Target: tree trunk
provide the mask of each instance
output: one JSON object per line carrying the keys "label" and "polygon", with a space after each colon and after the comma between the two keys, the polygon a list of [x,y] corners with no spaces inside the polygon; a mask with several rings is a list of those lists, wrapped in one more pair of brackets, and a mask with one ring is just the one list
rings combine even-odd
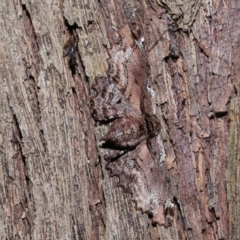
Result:
{"label": "tree trunk", "polygon": [[102,0],[96,1],[58,0],[46,1],[15,0],[0,2],[1,21],[0,62],[1,103],[0,134],[0,239],[105,239],[109,240],[176,239],[240,239],[240,232],[239,165],[240,107],[239,88],[239,15],[240,5],[238,0],[201,0],[172,1],[160,0]]}

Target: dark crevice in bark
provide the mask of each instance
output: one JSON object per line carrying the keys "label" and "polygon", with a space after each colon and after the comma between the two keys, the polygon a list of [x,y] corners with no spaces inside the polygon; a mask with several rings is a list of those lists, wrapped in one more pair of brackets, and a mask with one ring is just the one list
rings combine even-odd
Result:
{"label": "dark crevice in bark", "polygon": [[227,116],[228,114],[227,110],[226,112],[215,112],[215,117],[218,118],[222,118]]}
{"label": "dark crevice in bark", "polygon": [[72,216],[71,219],[72,232],[72,236],[73,238],[71,239],[76,240],[78,239],[75,233],[75,225],[76,227],[75,222],[75,216]]}
{"label": "dark crevice in bark", "polygon": [[82,75],[81,76],[85,82],[88,82],[86,83],[90,84],[90,80],[86,73],[85,67],[79,51],[77,51],[77,56],[79,64],[80,70],[79,74],[80,73],[85,73]]}
{"label": "dark crevice in bark", "polygon": [[[67,55],[68,61],[69,66],[70,64],[70,68],[72,75],[72,76],[76,84],[76,86],[71,88],[75,103],[76,109],[80,111],[79,117],[80,117],[79,121],[85,123],[85,119],[89,119],[90,113],[87,109],[86,116],[83,115],[84,113],[83,109],[87,107],[88,98],[90,94],[88,85],[90,81],[87,75],[86,74],[85,68],[78,48],[78,40],[79,42],[78,35],[79,31],[82,31],[82,28],[80,27],[75,23],[74,25],[70,25],[67,20],[68,19],[64,18],[64,22],[66,29],[66,34],[68,39],[66,43],[64,44],[63,49],[63,57]],[[73,49],[69,48],[70,49],[66,49],[66,45],[69,45],[68,41],[73,41],[74,47]],[[68,52],[66,55],[66,51],[73,51],[69,54]],[[84,145],[88,144],[86,140],[86,144]],[[87,149],[87,145],[85,148]]]}
{"label": "dark crevice in bark", "polygon": [[77,219],[76,221],[77,233],[77,239],[82,240],[83,240],[87,239],[85,235],[86,230],[83,224],[79,223]]}
{"label": "dark crevice in bark", "polygon": [[73,86],[71,89],[72,90],[72,94],[75,95],[76,95],[76,90]]}
{"label": "dark crevice in bark", "polygon": [[[82,112],[79,114],[80,118],[79,121],[86,125],[87,130],[84,131],[85,138],[83,139],[84,145],[84,150],[87,158],[90,164],[88,165],[92,169],[86,169],[88,179],[92,179],[92,181],[89,185],[88,195],[89,207],[89,212],[91,219],[91,239],[97,239],[98,233],[100,229],[104,229],[106,224],[104,222],[103,206],[105,201],[102,192],[101,187],[98,183],[99,175],[102,175],[101,170],[101,166],[97,164],[96,156],[95,151],[97,152],[95,144],[95,138],[93,126],[93,122],[91,120],[91,114],[88,107],[88,101],[90,93],[89,86],[92,83],[86,73],[85,67],[82,58],[78,43],[79,39],[79,35],[84,30],[76,24],[70,25],[64,17],[64,21],[66,29],[66,34],[68,38],[67,42],[65,44],[64,49],[65,52],[71,50],[71,48],[66,49],[66,44],[70,44],[68,42],[73,40],[74,48],[70,54],[68,53],[66,54],[68,58],[70,70],[71,70],[72,76],[77,86],[71,88],[76,108],[76,110]],[[73,230],[75,239],[87,239],[84,235],[85,231],[84,227],[78,224],[78,217],[74,215],[75,227]],[[88,25],[88,31],[95,28],[95,22],[89,20]],[[73,60],[73,64],[69,62]],[[97,206],[96,203],[96,198],[97,200]]]}
{"label": "dark crevice in bark", "polygon": [[23,21],[23,25],[25,29],[25,32],[28,37],[31,44],[32,49],[31,50],[33,61],[34,66],[37,72],[39,72],[41,68],[41,60],[39,52],[39,48],[37,40],[37,37],[35,33],[34,28],[29,11],[27,9],[25,4],[22,4],[23,13],[22,17]]}
{"label": "dark crevice in bark", "polygon": [[183,229],[186,229],[185,222],[181,207],[180,203],[178,201],[177,197],[173,197],[173,201],[175,206],[177,206],[177,211],[179,215],[179,219],[180,218],[178,222],[179,224],[183,226]]}
{"label": "dark crevice in bark", "polygon": [[13,115],[13,143],[18,145],[18,147],[24,167],[24,173],[26,173],[26,171],[25,171],[27,167],[26,158],[24,154],[23,155],[22,146],[23,143],[22,142],[23,137],[22,132],[21,132],[19,123],[15,114],[13,111],[12,107],[10,106],[11,111]]}
{"label": "dark crevice in bark", "polygon": [[[31,235],[31,228],[32,218],[30,222],[31,215],[30,214],[30,210],[28,207],[31,191],[31,182],[28,176],[27,175],[27,171],[28,165],[27,167],[26,157],[23,153],[23,141],[22,143],[23,137],[22,132],[20,128],[20,124],[16,115],[14,111],[9,102],[9,106],[12,114],[13,122],[13,136],[12,143],[14,150],[15,148],[16,154],[14,155],[15,160],[13,164],[15,165],[15,178],[13,179],[16,184],[20,186],[17,187],[20,188],[20,204],[14,206],[14,218],[15,224],[20,224],[21,220],[23,222],[24,228],[21,230],[25,237],[26,236]],[[26,215],[23,218],[23,216],[24,211]]]}
{"label": "dark crevice in bark", "polygon": [[20,142],[23,138],[22,132],[21,132],[18,120],[17,119],[16,115],[13,111],[13,108],[10,106],[12,114],[13,114],[13,118],[14,126],[16,127],[16,131],[14,131],[14,134],[16,134],[17,139],[19,143],[20,143]]}
{"label": "dark crevice in bark", "polygon": [[39,136],[41,140],[41,142],[45,152],[46,152],[47,145],[42,128],[42,121],[40,104],[38,95],[39,93],[39,87],[38,87],[34,77],[28,72],[28,70],[27,69],[26,73],[28,77],[24,82],[25,87],[28,95],[28,100],[32,110],[37,126],[39,126]]}
{"label": "dark crevice in bark", "polygon": [[[67,29],[67,34],[69,38],[75,38],[76,43],[76,48],[74,54],[75,59],[76,61],[76,65],[71,67],[72,75],[76,75],[75,74],[79,77],[81,77],[84,81],[88,83],[90,82],[88,77],[86,74],[85,68],[77,45],[79,40],[78,37],[78,31],[80,31],[84,30],[75,23],[74,25],[70,25],[67,20],[67,19],[64,18],[64,22]],[[84,88],[87,89],[89,88]],[[71,61],[73,61],[72,59]],[[69,60],[70,62],[70,59]]]}
{"label": "dark crevice in bark", "polygon": [[76,30],[79,28],[75,22],[73,25],[70,25],[66,19],[64,17],[64,23],[66,27],[68,35],[68,39],[64,46],[64,52],[65,50],[63,57],[68,57],[68,64],[69,68],[71,71],[73,77],[76,73],[77,69],[78,66],[76,58],[77,46],[79,40],[77,36]]}
{"label": "dark crevice in bark", "polygon": [[41,126],[41,111],[40,106],[38,94],[39,90],[39,88],[36,83],[34,75],[35,71],[39,72],[41,68],[41,60],[39,52],[39,48],[37,40],[37,37],[35,33],[34,28],[32,21],[31,16],[25,4],[22,4],[23,14],[22,16],[23,24],[25,28],[25,33],[28,37],[31,44],[30,54],[31,53],[32,54],[33,64],[35,66],[27,66],[30,64],[25,60],[27,59],[22,60],[25,62],[26,68],[26,74],[28,78],[27,77],[26,83],[24,82],[25,88],[26,86],[26,91],[28,95],[28,99],[34,116],[36,121],[37,125],[40,125],[39,137],[40,137],[44,150],[45,152],[46,150],[46,142],[44,137],[44,133]]}
{"label": "dark crevice in bark", "polygon": [[[209,237],[210,232],[211,232],[211,235],[215,237],[216,238],[210,238],[213,239],[217,239],[216,236],[218,235],[217,224],[216,224],[215,228],[213,224],[217,222],[215,221],[219,220],[217,219],[213,220],[211,222],[207,222],[207,224],[210,226],[208,227],[203,227],[201,231],[201,233],[193,235],[191,235],[191,239],[193,239],[201,236],[204,239],[205,236],[207,238],[205,239],[210,239]],[[219,240],[221,239],[223,240],[227,240],[224,238],[219,238]],[[208,230],[210,230],[210,229],[212,230],[209,232]],[[206,236],[205,235],[206,233]]]}
{"label": "dark crevice in bark", "polygon": [[[69,39],[71,38],[75,38],[74,40],[76,43],[76,47],[74,50],[74,55],[71,57],[69,57],[69,66],[72,72],[73,77],[76,74],[82,77],[84,81],[85,81],[88,83],[90,82],[88,77],[86,74],[85,67],[82,60],[80,53],[78,49],[78,40],[79,42],[78,35],[78,31],[83,31],[82,27],[80,27],[75,23],[72,25],[69,24],[66,18],[64,18],[64,23],[67,29]],[[91,29],[96,24],[92,21],[89,21],[88,24],[89,28]],[[76,71],[79,70],[78,72]],[[82,74],[83,73],[85,74]]]}

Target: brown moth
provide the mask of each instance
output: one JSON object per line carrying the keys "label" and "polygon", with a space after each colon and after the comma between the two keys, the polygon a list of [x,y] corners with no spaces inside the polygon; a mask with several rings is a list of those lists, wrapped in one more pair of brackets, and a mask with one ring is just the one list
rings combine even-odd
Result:
{"label": "brown moth", "polygon": [[111,146],[115,147],[120,149],[133,148],[138,144],[146,137],[147,133],[147,127],[144,118],[140,117],[128,116],[114,120],[109,130],[105,136],[101,139],[103,141]]}

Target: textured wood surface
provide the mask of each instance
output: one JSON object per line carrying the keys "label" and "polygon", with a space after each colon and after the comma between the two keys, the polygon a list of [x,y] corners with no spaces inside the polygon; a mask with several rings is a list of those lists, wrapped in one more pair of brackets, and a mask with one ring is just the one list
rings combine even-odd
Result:
{"label": "textured wood surface", "polygon": [[[239,72],[239,0],[188,1],[144,0],[101,0],[97,1],[67,0],[14,0],[0,2],[0,111],[0,239],[105,239],[109,240],[176,239],[240,239],[239,198]],[[160,131],[147,141],[146,128],[140,136],[140,141],[134,140],[131,146],[138,144],[132,152],[128,151],[126,159],[108,163],[103,156],[111,150],[100,147],[100,140],[109,130],[111,123],[95,121],[92,112],[91,99],[97,95],[92,87],[103,76],[114,82],[129,106],[141,117],[150,114],[160,120]],[[117,171],[120,163],[132,164],[140,166],[131,184],[132,190],[127,192],[117,186],[120,178],[112,177],[106,168]],[[77,42],[74,51],[74,64],[69,66],[69,54],[64,58],[63,47],[69,38]],[[153,198],[147,194],[154,190],[159,198],[153,204]],[[132,161],[132,156],[144,156],[143,161]],[[150,188],[134,192],[133,187],[146,186]],[[172,203],[173,211],[166,211]]]}

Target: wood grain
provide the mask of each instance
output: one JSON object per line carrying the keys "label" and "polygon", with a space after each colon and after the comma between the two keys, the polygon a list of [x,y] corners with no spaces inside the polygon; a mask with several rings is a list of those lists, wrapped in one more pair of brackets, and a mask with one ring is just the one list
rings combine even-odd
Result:
{"label": "wood grain", "polygon": [[[0,111],[0,239],[105,239],[109,240],[148,239],[239,239],[238,155],[239,89],[239,4],[238,0],[228,1],[203,1],[130,0],[95,1],[85,0],[20,1],[15,0],[0,2]],[[116,186],[128,181],[110,177],[121,170],[115,162],[104,161],[105,150],[97,145],[107,131],[108,125],[94,122],[91,110],[91,97],[95,95],[92,87],[96,77],[108,75],[114,80],[127,99],[138,112],[148,108],[141,105],[141,86],[150,86],[151,98],[146,99],[145,106],[151,105],[149,112],[159,118],[161,129],[151,142],[138,145],[142,161],[132,161],[125,157],[120,159],[127,177],[129,169],[137,163],[139,167],[136,176],[143,169],[141,177],[148,183],[155,182],[163,197],[175,205],[164,212],[164,202],[157,219],[151,214],[141,213],[142,205],[136,204],[131,195]],[[76,73],[72,72],[68,65],[68,59],[63,57],[63,45],[73,33],[78,39],[76,50]],[[173,225],[166,227],[152,224],[152,220],[161,220],[166,216]],[[134,187],[142,185],[135,178],[136,184],[130,185],[137,196],[146,192]],[[155,158],[159,160],[159,169],[150,170]]]}

